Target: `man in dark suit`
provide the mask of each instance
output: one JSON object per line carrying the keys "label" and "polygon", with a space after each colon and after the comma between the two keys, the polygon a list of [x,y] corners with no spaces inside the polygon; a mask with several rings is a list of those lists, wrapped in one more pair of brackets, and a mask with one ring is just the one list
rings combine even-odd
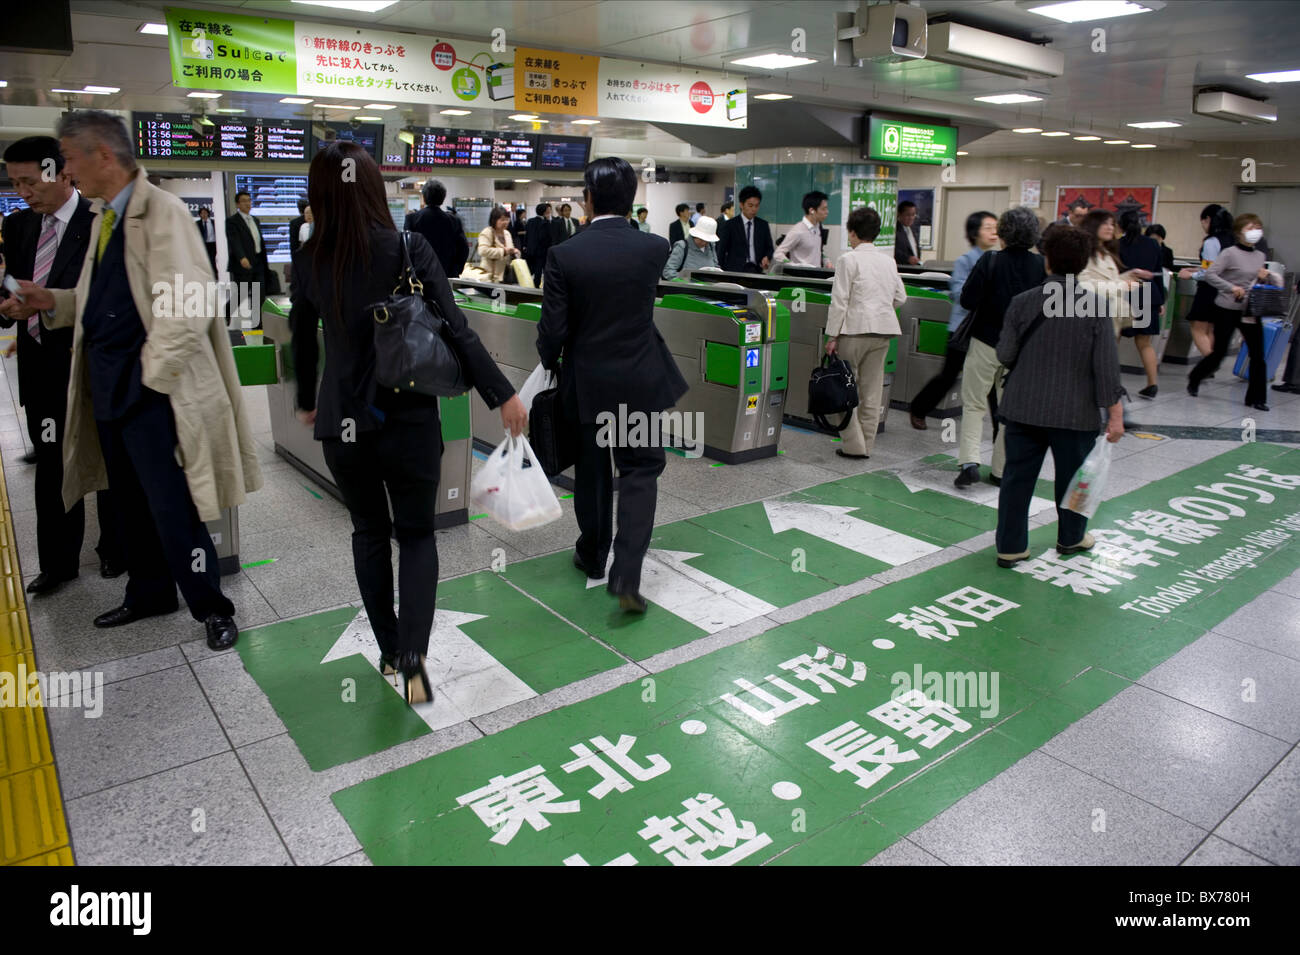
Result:
{"label": "man in dark suit", "polygon": [[269,266],[261,222],[251,214],[252,202],[249,192],[239,192],[236,196],[237,211],[226,220],[226,229],[228,249],[228,267],[231,279],[236,285],[232,295],[232,304],[244,304],[244,297],[251,299],[244,307],[254,318],[254,328],[261,328],[261,297],[266,294],[267,274]]}
{"label": "man in dark suit", "polygon": [[448,278],[458,278],[463,271],[468,257],[468,245],[463,225],[459,217],[442,209],[446,196],[446,188],[440,181],[431,179],[425,182],[422,191],[425,208],[407,215],[404,224],[404,229],[419,233],[427,239]]}
{"label": "man in dark suit", "polygon": [[679,203],[675,208],[676,218],[669,226],[669,242],[670,250],[678,241],[684,241],[691,225],[690,220],[690,206],[686,203]]}
{"label": "man in dark suit", "polygon": [[915,203],[910,201],[901,202],[897,208],[897,225],[895,235],[895,250],[894,255],[896,263],[900,265],[919,265],[921,261],[919,254],[920,249],[918,235],[913,224],[917,216],[917,208]]}
{"label": "man in dark suit", "polygon": [[535,283],[542,274],[546,264],[547,254],[554,240],[551,229],[552,207],[547,203],[540,203],[536,208],[536,216],[528,221],[526,231],[524,256]]}
{"label": "man in dark suit", "polygon": [[[80,501],[66,513],[62,496],[63,472],[63,446],[73,335],[72,329],[45,329],[36,313],[17,323],[19,392],[37,459],[35,487],[39,573],[26,589],[30,594],[46,594],[79,575],[80,554],[84,535],[84,504]],[[74,191],[55,138],[37,135],[14,142],[4,153],[8,175],[29,208],[12,214],[2,224],[9,274],[51,288],[71,288],[76,285],[90,239],[91,203]],[[116,526],[116,511],[107,492],[100,492],[97,498],[100,533],[101,574],[107,578],[121,575],[125,563]],[[12,319],[0,319],[5,328],[16,324]]]}
{"label": "man in dark suit", "polygon": [[298,215],[290,220],[289,227],[290,252],[291,257],[296,254],[301,246],[299,235],[302,225],[306,223],[305,212],[309,204],[307,199],[300,197],[297,201]]}
{"label": "man in dark suit", "polygon": [[775,248],[768,223],[757,215],[761,202],[761,193],[753,184],[743,188],[739,194],[740,214],[721,224],[718,230],[717,254],[720,267],[725,271],[760,273],[765,271],[770,267]]}
{"label": "man in dark suit", "polygon": [[216,274],[216,262],[217,242],[216,227],[211,215],[211,210],[205,206],[200,208],[197,225],[214,272]]}
{"label": "man in dark suit", "polygon": [[[548,369],[560,368],[559,388],[567,420],[577,423],[579,434],[575,479],[575,509],[580,531],[573,563],[593,580],[603,577],[611,544],[615,554],[606,587],[627,611],[644,612],[646,605],[639,593],[642,565],[653,529],[658,477],[665,467],[665,452],[654,427],[645,427],[637,447],[624,439],[637,437],[635,420],[672,407],[688,388],[653,321],[656,290],[670,250],[663,239],[626,226],[638,183],[637,174],[625,160],[609,156],[588,164],[585,174],[584,206],[592,215],[582,233],[552,250],[547,261],[537,347],[542,363]],[[617,537],[613,533],[611,450],[620,478]],[[627,421],[627,434],[611,434],[611,419]]]}
{"label": "man in dark suit", "polygon": [[567,202],[559,206],[559,215],[552,220],[552,246],[558,245],[575,235],[581,227],[571,216],[571,207]]}

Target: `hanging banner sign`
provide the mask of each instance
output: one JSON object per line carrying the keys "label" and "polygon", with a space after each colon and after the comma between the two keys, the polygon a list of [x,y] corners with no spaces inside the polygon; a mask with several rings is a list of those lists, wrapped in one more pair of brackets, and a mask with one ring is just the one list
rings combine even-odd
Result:
{"label": "hanging banner sign", "polygon": [[864,206],[877,210],[881,220],[881,231],[874,242],[874,246],[892,248],[895,240],[898,193],[898,179],[892,167],[877,167],[877,175],[865,176],[844,176],[842,190],[842,211],[844,230],[844,250],[849,248],[847,222],[850,211]]}
{"label": "hanging banner sign", "polygon": [[593,116],[598,112],[598,74],[600,63],[600,57],[521,47],[515,49],[516,102],[518,108],[531,111]]}
{"label": "hanging banner sign", "polygon": [[346,101],[419,103],[438,106],[465,106],[738,128],[746,127],[746,92],[741,81],[721,73],[613,60],[596,56],[523,48],[494,51],[489,43],[337,25],[178,8],[166,9],[173,80],[175,87],[307,96]]}

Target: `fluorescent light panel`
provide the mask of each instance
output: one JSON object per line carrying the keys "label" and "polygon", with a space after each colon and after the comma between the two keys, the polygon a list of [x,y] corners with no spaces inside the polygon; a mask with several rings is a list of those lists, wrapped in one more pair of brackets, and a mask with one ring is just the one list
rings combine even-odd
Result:
{"label": "fluorescent light panel", "polygon": [[741,66],[748,66],[763,69],[785,69],[814,63],[818,61],[812,58],[792,56],[784,53],[768,53],[730,61],[730,65]]}
{"label": "fluorescent light panel", "polygon": [[1130,148],[1141,149],[1150,149],[1157,148],[1157,144],[1132,144]]}
{"label": "fluorescent light panel", "polygon": [[305,5],[324,7],[370,13],[376,13],[391,5],[396,0],[293,0],[293,2]]}
{"label": "fluorescent light panel", "polygon": [[1151,12],[1150,8],[1127,0],[1068,0],[1068,2],[1053,3],[1029,7],[1030,12],[1068,23],[1076,23]]}
{"label": "fluorescent light panel", "polygon": [[1041,135],[1047,137],[1056,137],[1069,136],[1071,133],[1064,131],[1049,131],[1041,133]]}
{"label": "fluorescent light panel", "polygon": [[[221,99],[221,93],[189,93],[188,95],[189,99]],[[86,89],[88,93],[91,89],[87,87]]]}
{"label": "fluorescent light panel", "polygon": [[1131,128],[1150,129],[1176,128],[1181,126],[1181,123],[1166,121],[1151,121],[1149,122],[1131,123],[1125,124]]}
{"label": "fluorescent light panel", "polygon": [[1032,127],[1022,127],[1013,129],[1012,132],[1020,134],[1040,133],[1044,131],[1040,128]]}
{"label": "fluorescent light panel", "polygon": [[361,108],[368,110],[389,110],[397,108],[392,104],[383,104],[374,103],[365,105]]}
{"label": "fluorescent light panel", "polygon": [[600,123],[600,120],[590,119],[580,119],[572,121],[574,125],[596,125]]}
{"label": "fluorescent light panel", "polygon": [[470,115],[472,111],[470,110],[450,108],[448,109],[439,110],[441,115],[452,115],[457,116]]}
{"label": "fluorescent light panel", "polygon": [[353,117],[358,120],[363,121],[382,122],[382,117],[365,115],[360,115]]}
{"label": "fluorescent light panel", "polygon": [[1092,135],[1085,135],[1083,136],[1077,136],[1073,137],[1074,140],[1083,142],[1094,141],[1099,141],[1101,137]]}
{"label": "fluorescent light panel", "polygon": [[1041,101],[1044,97],[1022,93],[1008,93],[974,97],[976,101],[1000,105],[1007,105]]}
{"label": "fluorescent light panel", "polygon": [[752,98],[763,100],[775,101],[792,99],[794,97],[790,94],[776,93],[765,93],[763,94],[757,94]]}
{"label": "fluorescent light panel", "polygon": [[137,32],[146,35],[167,35],[168,31],[167,27],[164,23],[146,22],[139,27]]}
{"label": "fluorescent light panel", "polygon": [[283,104],[288,104],[303,105],[310,104],[314,101],[309,98],[295,97],[284,97],[278,101]]}
{"label": "fluorescent light panel", "polygon": [[1282,71],[1246,74],[1246,78],[1252,79],[1264,83],[1277,83],[1300,82],[1300,70],[1288,70]]}
{"label": "fluorescent light panel", "polygon": [[1129,144],[1131,141],[1120,139],[1115,139],[1111,140],[1105,140],[1103,144],[1112,145],[1120,145]]}

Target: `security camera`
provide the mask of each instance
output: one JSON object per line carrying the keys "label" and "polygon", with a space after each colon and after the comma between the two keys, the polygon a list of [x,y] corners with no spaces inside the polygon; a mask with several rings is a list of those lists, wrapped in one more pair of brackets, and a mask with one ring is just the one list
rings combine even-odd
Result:
{"label": "security camera", "polygon": [[358,119],[354,117],[349,122],[351,129],[356,130],[360,129],[363,123]]}

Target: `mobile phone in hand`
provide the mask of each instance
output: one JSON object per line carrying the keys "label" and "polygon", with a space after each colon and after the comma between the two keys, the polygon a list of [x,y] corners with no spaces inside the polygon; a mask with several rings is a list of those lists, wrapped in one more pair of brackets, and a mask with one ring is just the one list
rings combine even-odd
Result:
{"label": "mobile phone in hand", "polygon": [[24,297],[21,293],[21,288],[17,280],[11,275],[6,275],[3,281],[3,288],[20,302],[25,302]]}

